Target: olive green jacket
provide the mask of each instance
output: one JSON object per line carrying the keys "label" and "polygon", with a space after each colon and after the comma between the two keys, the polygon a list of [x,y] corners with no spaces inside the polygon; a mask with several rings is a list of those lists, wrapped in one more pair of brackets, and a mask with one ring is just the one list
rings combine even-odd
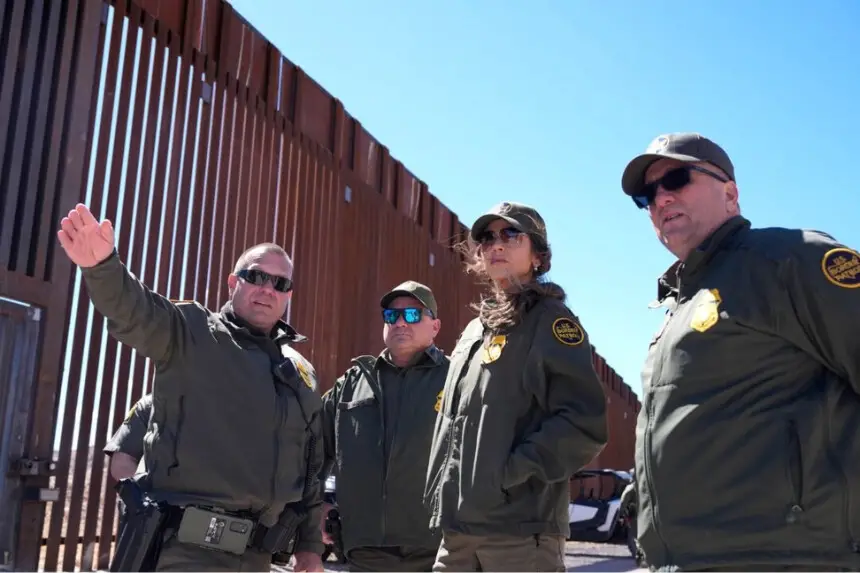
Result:
{"label": "olive green jacket", "polygon": [[592,349],[586,333],[569,309],[561,301],[545,298],[528,311],[517,326],[504,334],[488,337],[479,318],[467,325],[452,354],[440,412],[437,417],[426,483],[426,502],[431,509],[432,528],[481,535],[529,535],[538,534],[569,535],[568,507],[570,476],[593,460],[607,442],[606,398],[592,361]]}
{"label": "olive green jacket", "polygon": [[113,337],[151,359],[155,369],[152,415],[144,449],[147,472],[140,482],[168,503],[217,506],[229,511],[252,511],[266,527],[274,524],[287,503],[304,502],[310,511],[300,531],[299,551],[323,552],[319,522],[321,515],[321,491],[318,475],[323,459],[320,422],[321,400],[317,393],[314,369],[290,344],[305,339],[283,322],[274,337],[255,334],[234,315],[229,304],[219,313],[211,312],[196,303],[174,303],[151,291],[124,268],[116,252],[100,264],[82,270],[86,288],[97,311],[107,318],[107,330]]}
{"label": "olive green jacket", "polygon": [[326,475],[330,470],[336,477],[336,495],[342,520],[342,534],[346,550],[361,546],[409,546],[433,549],[438,547],[441,537],[429,529],[429,514],[423,503],[424,484],[434,425],[449,364],[448,358],[437,347],[430,347],[427,357],[403,372],[399,416],[387,459],[383,459],[383,445],[386,434],[384,407],[386,398],[379,380],[382,357],[364,356],[353,359],[353,364],[323,397],[324,429],[326,448]]}
{"label": "olive green jacket", "polygon": [[665,320],[652,339],[643,373],[643,405],[637,422],[636,463],[639,541],[650,565],[691,570],[724,566],[741,568],[804,565],[823,568],[860,569],[860,327],[860,257],[824,233],[776,228],[751,229],[748,220],[737,216],[723,225],[682,263],[677,263],[660,279],[656,306],[665,309]]}

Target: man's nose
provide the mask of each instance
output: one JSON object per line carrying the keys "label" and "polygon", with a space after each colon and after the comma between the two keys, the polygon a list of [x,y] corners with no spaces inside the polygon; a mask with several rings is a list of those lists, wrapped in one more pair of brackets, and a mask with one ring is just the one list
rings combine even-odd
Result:
{"label": "man's nose", "polygon": [[654,204],[659,207],[663,207],[670,204],[675,201],[675,193],[667,191],[660,185],[657,189],[654,200]]}

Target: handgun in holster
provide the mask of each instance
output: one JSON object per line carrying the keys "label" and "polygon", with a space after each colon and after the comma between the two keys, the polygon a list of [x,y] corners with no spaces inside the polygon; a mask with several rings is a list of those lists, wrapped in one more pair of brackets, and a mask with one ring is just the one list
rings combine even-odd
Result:
{"label": "handgun in holster", "polygon": [[342,534],[342,527],[340,515],[338,509],[332,508],[327,513],[325,521],[325,532],[330,535],[338,552],[342,555],[344,550]]}
{"label": "handgun in holster", "polygon": [[126,519],[119,533],[115,551],[109,567],[110,572],[125,571],[141,572],[146,571],[154,571],[160,553],[164,530],[169,513],[146,494],[136,481],[127,478],[119,481],[115,488],[126,507]]}
{"label": "handgun in holster", "polygon": [[281,514],[277,523],[270,527],[264,527],[256,529],[251,545],[262,551],[283,556],[290,556],[294,553],[298,536],[298,528],[307,516],[307,511],[299,504],[290,504],[285,507]]}

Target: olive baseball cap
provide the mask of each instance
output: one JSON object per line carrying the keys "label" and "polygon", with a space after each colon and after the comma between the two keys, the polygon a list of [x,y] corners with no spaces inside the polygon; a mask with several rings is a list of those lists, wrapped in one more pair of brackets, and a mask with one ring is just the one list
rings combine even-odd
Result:
{"label": "olive baseball cap", "polygon": [[536,235],[546,240],[547,235],[545,222],[537,210],[530,206],[520,203],[507,201],[498,204],[476,219],[471,228],[470,233],[472,239],[476,241],[494,219],[502,219],[521,232]]}
{"label": "olive baseball cap", "polygon": [[382,308],[387,308],[390,303],[396,298],[402,296],[408,296],[415,299],[431,312],[434,318],[438,316],[437,305],[436,300],[430,288],[420,283],[411,280],[402,283],[384,295],[380,302]]}
{"label": "olive baseball cap", "polygon": [[650,165],[659,159],[668,158],[690,163],[705,162],[714,165],[724,171],[733,182],[735,180],[734,167],[728,155],[721,147],[711,140],[697,133],[685,132],[680,132],[661,135],[652,140],[644,153],[636,157],[627,164],[622,176],[622,188],[625,194],[632,196],[638,195],[644,183],[645,174]]}

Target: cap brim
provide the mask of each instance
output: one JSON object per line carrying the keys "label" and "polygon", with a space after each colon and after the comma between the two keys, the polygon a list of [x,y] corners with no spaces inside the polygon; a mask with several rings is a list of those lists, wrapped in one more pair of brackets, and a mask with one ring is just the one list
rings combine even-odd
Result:
{"label": "cap brim", "polygon": [[396,298],[404,296],[409,297],[415,300],[419,303],[426,308],[425,303],[418,298],[414,293],[404,290],[393,290],[382,297],[380,304],[382,308],[386,308]]}
{"label": "cap brim", "polygon": [[665,154],[643,154],[638,156],[629,162],[622,175],[622,188],[625,194],[630,196],[634,196],[638,194],[644,180],[645,173],[651,164],[661,159],[673,159],[684,162],[697,162],[702,161],[698,158],[688,155],[667,153]]}
{"label": "cap brim", "polygon": [[479,217],[473,224],[470,231],[471,238],[476,241],[478,240],[478,236],[488,227],[491,222],[497,219],[500,219],[505,221],[520,231],[524,231],[521,224],[515,218],[497,214],[486,214]]}

